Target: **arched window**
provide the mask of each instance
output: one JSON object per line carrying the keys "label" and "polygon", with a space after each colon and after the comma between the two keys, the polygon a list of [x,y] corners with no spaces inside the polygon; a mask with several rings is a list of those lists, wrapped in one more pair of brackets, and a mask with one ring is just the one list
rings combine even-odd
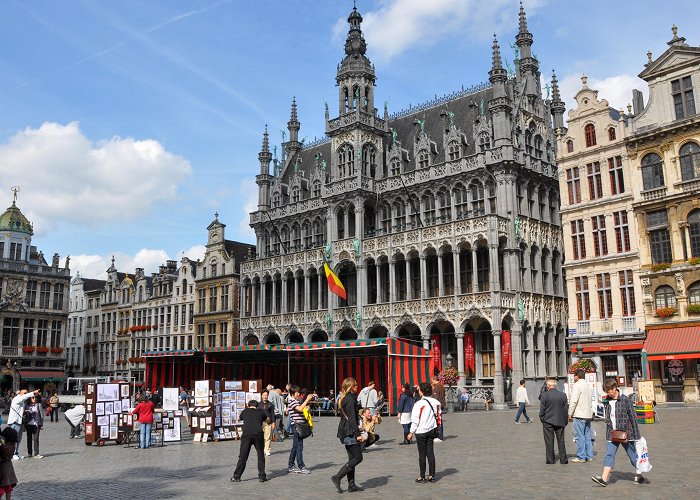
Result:
{"label": "arched window", "polygon": [[385,234],[389,234],[391,227],[391,219],[392,215],[390,206],[387,204],[383,204],[380,208],[379,215],[380,213],[380,227],[384,235]]}
{"label": "arched window", "polygon": [[667,285],[662,285],[656,289],[655,294],[655,308],[657,309],[667,307],[676,307],[676,297],[673,288]]}
{"label": "arched window", "polygon": [[423,196],[422,201],[424,213],[424,222],[427,224],[432,224],[435,218],[435,199],[432,193],[428,192]]}
{"label": "arched window", "polygon": [[451,141],[448,145],[448,157],[450,161],[454,161],[459,159],[460,155],[460,149],[459,145],[457,141]]}
{"label": "arched window", "polygon": [[345,212],[342,208],[337,211],[336,219],[337,233],[338,239],[345,239]]}
{"label": "arched window", "polygon": [[392,176],[396,176],[400,174],[401,174],[401,162],[399,158],[395,157],[391,159],[390,164],[390,175]]}
{"label": "arched window", "polygon": [[692,285],[688,289],[688,305],[700,305],[700,280]]}
{"label": "arched window", "polygon": [[568,153],[573,153],[574,151],[574,144],[573,140],[569,139],[566,143]]}
{"label": "arched window", "polygon": [[543,142],[542,137],[538,134],[539,135],[535,135],[534,142],[534,151],[535,157],[541,159],[543,156]]}
{"label": "arched window", "polygon": [[418,160],[418,168],[421,169],[427,168],[429,165],[429,155],[427,150],[423,149],[418,152],[417,158]]}
{"label": "arched window", "polygon": [[406,216],[405,205],[402,200],[397,200],[394,205],[395,219],[395,223],[396,229],[400,231],[405,229],[406,221]]}
{"label": "arched window", "polygon": [[349,110],[349,92],[347,87],[343,89],[344,107],[344,113],[347,113]]}
{"label": "arched window", "polygon": [[364,144],[362,151],[362,175],[372,177],[370,178],[375,178],[376,174],[376,148],[371,144]]}
{"label": "arched window", "polygon": [[474,215],[483,215],[485,206],[484,201],[484,187],[479,183],[475,182],[470,185],[471,203],[471,208]]}
{"label": "arched window", "polygon": [[313,183],[312,188],[312,194],[314,198],[317,198],[321,196],[321,181],[316,179]]}
{"label": "arched window", "polygon": [[467,191],[463,185],[459,184],[453,189],[455,203],[456,217],[458,218],[462,218],[467,216],[468,208],[468,204]]}
{"label": "arched window", "polygon": [[352,104],[353,102],[352,109],[354,110],[358,109],[359,105],[360,90],[358,86],[354,86],[353,89]]}
{"label": "arched window", "polygon": [[690,180],[696,178],[700,178],[700,146],[694,142],[689,142],[682,146],[679,152],[679,156],[681,168],[682,180]]}
{"label": "arched window", "polygon": [[490,149],[490,138],[489,134],[484,132],[479,135],[479,148],[480,152],[484,152],[489,149]]}
{"label": "arched window", "polygon": [[687,220],[690,239],[690,248],[692,257],[700,257],[700,210],[695,210],[689,214]]}
{"label": "arched window", "polygon": [[370,87],[365,87],[364,92],[363,101],[363,105],[364,111],[369,112],[369,103]]}
{"label": "arched window", "polygon": [[586,147],[591,147],[597,144],[596,140],[595,127],[594,125],[589,123],[585,126],[584,130]]}
{"label": "arched window", "polygon": [[642,166],[643,186],[644,190],[649,190],[665,186],[663,167],[663,163],[659,155],[655,153],[646,154],[642,159]]}
{"label": "arched window", "polygon": [[299,186],[294,186],[292,189],[291,196],[292,202],[296,202],[300,201],[301,197],[301,190]]}
{"label": "arched window", "polygon": [[320,219],[316,219],[313,224],[314,240],[314,245],[319,246],[323,243],[324,239],[325,225]]}
{"label": "arched window", "polygon": [[443,222],[451,220],[451,198],[450,194],[447,190],[443,189],[438,193],[439,211],[439,216]]}
{"label": "arched window", "polygon": [[341,146],[338,152],[338,172],[339,178],[343,178],[347,176],[352,176],[354,173],[354,151],[353,147],[349,144],[345,144]]}
{"label": "arched window", "polygon": [[533,137],[532,133],[528,130],[526,130],[525,133],[525,147],[527,154],[532,155],[533,153]]}
{"label": "arched window", "polygon": [[281,198],[279,192],[274,192],[272,198],[272,207],[274,208],[279,207],[281,202]]}
{"label": "arched window", "polygon": [[608,130],[608,135],[609,141],[613,141],[616,140],[616,132],[614,127],[610,127]]}

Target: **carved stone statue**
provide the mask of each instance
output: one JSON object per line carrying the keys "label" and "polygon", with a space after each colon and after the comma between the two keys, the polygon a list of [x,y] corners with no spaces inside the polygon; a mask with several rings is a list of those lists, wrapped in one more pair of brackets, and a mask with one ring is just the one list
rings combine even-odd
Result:
{"label": "carved stone statue", "polygon": [[52,267],[57,268],[58,268],[59,264],[59,258],[60,258],[58,253],[55,253],[52,258]]}
{"label": "carved stone statue", "polygon": [[642,278],[641,280],[641,284],[643,291],[643,293],[645,300],[651,300],[651,286],[650,279],[648,278]]}
{"label": "carved stone statue", "polygon": [[354,239],[353,241],[353,245],[354,257],[359,257],[360,255],[360,243],[358,239]]}
{"label": "carved stone statue", "polygon": [[358,330],[361,328],[362,324],[362,318],[361,314],[358,309],[355,315],[355,322],[356,330]]}
{"label": "carved stone statue", "polygon": [[525,315],[525,308],[524,303],[522,299],[521,298],[518,302],[518,320],[521,321],[524,319]]}
{"label": "carved stone statue", "polygon": [[514,219],[515,233],[516,237],[521,237],[522,223],[521,219],[517,215]]}
{"label": "carved stone statue", "polygon": [[331,246],[330,242],[327,242],[324,249],[325,253],[325,259],[328,261],[330,261],[331,257]]}
{"label": "carved stone statue", "polygon": [[326,317],[326,324],[328,336],[331,337],[332,335],[333,320],[330,314],[329,313]]}
{"label": "carved stone statue", "polygon": [[676,287],[679,294],[684,294],[685,292],[685,287],[684,278],[682,274],[681,273],[675,273]]}

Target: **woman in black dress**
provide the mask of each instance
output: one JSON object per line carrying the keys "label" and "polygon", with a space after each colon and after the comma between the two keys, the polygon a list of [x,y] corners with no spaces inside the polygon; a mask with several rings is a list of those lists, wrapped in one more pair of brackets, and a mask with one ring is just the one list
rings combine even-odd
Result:
{"label": "woman in black dress", "polygon": [[357,390],[357,381],[353,378],[346,378],[342,383],[340,399],[338,403],[340,419],[337,436],[346,449],[348,456],[348,461],[331,479],[339,493],[343,493],[340,483],[343,477],[347,476],[348,482],[348,491],[352,492],[365,490],[355,484],[355,468],[363,459],[362,449],[361,445],[363,438],[359,425],[359,413],[360,407],[355,394]]}

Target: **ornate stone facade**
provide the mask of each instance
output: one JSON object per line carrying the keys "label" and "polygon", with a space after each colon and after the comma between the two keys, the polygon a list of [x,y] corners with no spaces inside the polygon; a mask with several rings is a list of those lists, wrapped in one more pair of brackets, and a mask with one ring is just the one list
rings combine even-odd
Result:
{"label": "ornate stone facade", "polygon": [[[515,61],[518,73],[510,76],[503,67],[499,44],[494,38],[490,82],[391,116],[385,106],[381,118],[375,104],[375,71],[367,56],[358,10],[351,12],[344,56],[336,76],[339,93],[337,118],[332,118],[326,106],[326,139],[307,146],[298,140],[299,124],[295,100],[288,125],[289,141],[282,143],[282,157],[273,159],[266,130],[260,160],[258,210],[250,214],[250,224],[257,234],[257,257],[242,264],[241,331],[242,343],[278,343],[392,336],[417,341],[439,352],[442,364],[456,358],[463,383],[493,388],[497,403],[504,402],[504,377],[535,379],[564,374],[566,365],[564,334],[566,311],[561,267],[563,246],[560,221],[554,127],[563,125],[563,101],[541,96],[538,62],[531,53],[532,39],[521,7]],[[334,269],[348,292],[347,301],[328,295],[323,266],[325,261]],[[501,332],[512,332],[512,367],[502,368]],[[465,366],[465,335],[474,339],[475,369]]]}

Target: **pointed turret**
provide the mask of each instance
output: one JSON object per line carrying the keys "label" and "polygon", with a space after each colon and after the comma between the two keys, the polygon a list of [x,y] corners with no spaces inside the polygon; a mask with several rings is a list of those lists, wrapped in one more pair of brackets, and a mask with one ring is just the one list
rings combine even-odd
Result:
{"label": "pointed turret", "polygon": [[256,176],[256,182],[259,187],[259,194],[258,209],[262,210],[269,207],[269,195],[270,177],[269,173],[270,163],[272,159],[272,155],[269,149],[269,136],[267,126],[266,124],[263,136],[262,148],[258,156],[260,163],[260,174]]}
{"label": "pointed turret", "polygon": [[552,70],[552,78],[551,82],[552,92],[552,97],[550,109],[553,116],[553,124],[556,132],[562,131],[562,134],[566,132],[564,125],[563,115],[565,110],[565,105],[561,98],[557,77],[554,70]]}
{"label": "pointed turret", "polygon": [[288,122],[288,129],[290,134],[289,138],[289,142],[292,143],[298,142],[298,133],[300,129],[300,123],[298,119],[297,112],[297,106],[296,101],[294,96],[291,107],[291,112],[290,119]]}
{"label": "pointed turret", "polygon": [[521,1],[519,15],[519,31],[516,37],[516,43],[519,48],[520,54],[520,59],[518,64],[519,74],[517,75],[519,80],[526,79],[525,94],[531,97],[540,96],[539,73],[538,62],[533,56],[532,52],[533,36],[528,30],[525,10]]}
{"label": "pointed turret", "polygon": [[495,33],[492,48],[492,68],[489,74],[489,79],[493,86],[493,98],[489,100],[488,107],[491,114],[493,128],[494,146],[499,146],[510,144],[511,138],[511,119],[512,103],[506,90],[507,75],[507,71],[503,68],[499,44]]}

